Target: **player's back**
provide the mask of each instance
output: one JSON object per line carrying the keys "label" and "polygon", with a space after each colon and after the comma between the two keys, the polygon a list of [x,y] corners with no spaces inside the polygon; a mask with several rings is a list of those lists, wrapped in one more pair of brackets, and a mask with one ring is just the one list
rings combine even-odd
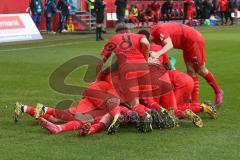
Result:
{"label": "player's back", "polygon": [[160,37],[160,39],[156,41],[161,44],[163,43],[161,41],[165,39],[163,38],[168,38],[165,36],[169,36],[171,38],[174,48],[181,49],[183,49],[187,47],[187,43],[195,40],[200,34],[200,33],[191,27],[188,26],[183,24],[175,23],[163,23],[165,24],[160,24],[151,29],[151,34],[157,34],[158,38]]}
{"label": "player's back", "polygon": [[113,51],[116,55],[119,63],[126,62],[126,60],[130,61],[134,60],[138,60],[145,61],[145,56],[142,52],[141,42],[140,42],[144,35],[137,34],[131,33],[124,33],[120,34],[116,34],[110,38],[109,42],[114,44],[115,47]]}

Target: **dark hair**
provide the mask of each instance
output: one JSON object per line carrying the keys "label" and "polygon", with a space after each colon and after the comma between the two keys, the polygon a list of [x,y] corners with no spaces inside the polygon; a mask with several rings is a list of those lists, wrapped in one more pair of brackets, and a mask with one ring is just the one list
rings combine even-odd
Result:
{"label": "dark hair", "polygon": [[139,32],[136,34],[141,34],[145,35],[148,40],[149,40],[150,36],[150,33],[146,30],[142,29],[144,30],[137,31]]}
{"label": "dark hair", "polygon": [[126,23],[122,22],[118,23],[117,23],[115,28],[115,32],[120,33],[118,32],[122,33],[121,32],[125,33],[123,32],[128,32],[129,29]]}

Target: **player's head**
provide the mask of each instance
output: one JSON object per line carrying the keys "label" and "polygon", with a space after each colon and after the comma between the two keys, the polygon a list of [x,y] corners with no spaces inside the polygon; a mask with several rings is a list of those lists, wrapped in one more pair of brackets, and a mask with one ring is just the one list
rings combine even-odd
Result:
{"label": "player's head", "polygon": [[129,32],[129,29],[126,23],[121,22],[117,24],[115,28],[115,32],[118,33],[125,33]]}
{"label": "player's head", "polygon": [[140,34],[145,35],[148,40],[149,40],[150,36],[150,33],[146,30],[143,29],[137,32],[139,33],[136,34]]}

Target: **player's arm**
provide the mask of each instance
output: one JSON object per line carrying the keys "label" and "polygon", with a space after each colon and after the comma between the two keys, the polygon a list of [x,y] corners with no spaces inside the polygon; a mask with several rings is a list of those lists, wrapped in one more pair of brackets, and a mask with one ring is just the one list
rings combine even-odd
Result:
{"label": "player's arm", "polygon": [[97,65],[96,75],[97,79],[98,80],[99,80],[101,76],[101,72],[104,64],[108,59],[111,55],[116,46],[112,43],[110,42],[108,42],[104,47],[104,48],[101,53],[101,58]]}
{"label": "player's arm", "polygon": [[164,45],[162,49],[157,52],[151,52],[151,57],[157,58],[163,54],[169,51],[173,48],[173,44],[171,38],[169,37],[167,38],[163,41],[163,43]]}
{"label": "player's arm", "polygon": [[145,55],[147,56],[144,58],[148,59],[150,51],[150,44],[148,40],[146,39],[148,38],[143,37],[143,39],[142,37],[140,41],[142,49],[142,50],[144,54]]}

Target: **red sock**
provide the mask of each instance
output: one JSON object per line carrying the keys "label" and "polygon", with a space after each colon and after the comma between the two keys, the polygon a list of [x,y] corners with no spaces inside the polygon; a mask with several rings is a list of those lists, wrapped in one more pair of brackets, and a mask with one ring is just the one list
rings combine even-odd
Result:
{"label": "red sock", "polygon": [[75,121],[75,118],[73,114],[72,114],[67,110],[63,110],[52,108],[48,108],[46,114],[49,114],[58,119],[64,121]]}
{"label": "red sock", "polygon": [[133,105],[132,110],[137,112],[138,113],[140,117],[144,117],[145,116],[146,108],[145,110],[146,107],[140,104],[134,106]]}
{"label": "red sock", "polygon": [[80,129],[83,125],[83,123],[79,121],[71,121],[69,122],[68,122],[62,125],[60,125],[58,126],[62,129],[59,130],[64,131],[68,131]]}
{"label": "red sock", "polygon": [[211,84],[211,86],[214,90],[215,94],[216,94],[220,93],[220,89],[212,73],[211,72],[207,72],[209,73],[204,77],[206,81],[207,81],[210,86]]}
{"label": "red sock", "polygon": [[92,131],[91,134],[93,134],[103,131],[106,127],[106,125],[104,123],[100,122],[98,123],[96,123],[91,126],[91,128],[94,128],[90,131]]}
{"label": "red sock", "polygon": [[54,113],[55,111],[56,113],[56,109],[55,108],[47,107],[47,110],[45,114],[48,114],[53,115]]}
{"label": "red sock", "polygon": [[188,109],[192,110],[195,114],[196,113],[202,112],[202,108],[201,108],[199,103],[187,103],[183,104],[177,107],[180,109],[180,110],[184,112]]}
{"label": "red sock", "polygon": [[194,113],[198,113],[203,111],[202,106],[201,108],[199,103],[190,103],[189,109],[193,111]]}
{"label": "red sock", "polygon": [[199,80],[198,76],[194,76],[193,78],[192,76],[194,83],[194,87],[192,93],[192,101],[193,103],[197,103],[199,99]]}
{"label": "red sock", "polygon": [[174,109],[174,114],[179,118],[184,118],[184,112],[182,110],[176,109],[175,111]]}
{"label": "red sock", "polygon": [[30,106],[27,106],[26,110],[24,110],[24,112],[33,117],[34,117],[35,111],[34,107]]}
{"label": "red sock", "polygon": [[114,118],[115,115],[120,114],[121,110],[120,106],[113,108],[110,113],[112,117],[113,116]]}

